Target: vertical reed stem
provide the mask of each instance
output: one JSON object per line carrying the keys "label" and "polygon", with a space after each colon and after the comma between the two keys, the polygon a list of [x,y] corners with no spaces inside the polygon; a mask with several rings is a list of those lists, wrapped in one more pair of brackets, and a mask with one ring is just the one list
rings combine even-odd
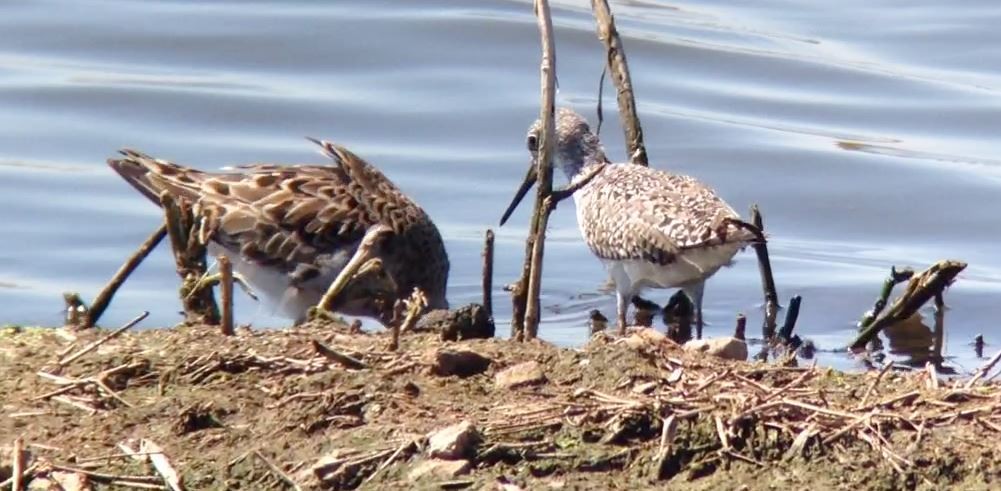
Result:
{"label": "vertical reed stem", "polygon": [[488,229],[485,234],[485,241],[483,253],[482,282],[482,300],[483,306],[489,318],[493,319],[492,300],[493,269],[494,263],[494,249],[495,235],[492,229]]}
{"label": "vertical reed stem", "polygon": [[525,339],[533,339],[537,337],[540,317],[540,292],[544,250],[545,235],[549,214],[552,210],[549,201],[552,190],[552,178],[553,172],[551,162],[554,147],[555,125],[555,48],[553,40],[553,27],[548,0],[535,0],[535,11],[541,36],[542,58],[540,67],[541,89],[541,98],[540,119],[542,123],[537,164],[538,187],[533,216],[533,227],[531,234],[534,238],[532,243],[527,282],[527,298],[525,312]]}
{"label": "vertical reed stem", "polygon": [[220,322],[221,333],[226,336],[230,336],[234,335],[233,289],[233,275],[232,264],[228,257],[221,255],[218,259],[220,272],[221,290],[221,300],[222,304],[221,311],[221,324]]}

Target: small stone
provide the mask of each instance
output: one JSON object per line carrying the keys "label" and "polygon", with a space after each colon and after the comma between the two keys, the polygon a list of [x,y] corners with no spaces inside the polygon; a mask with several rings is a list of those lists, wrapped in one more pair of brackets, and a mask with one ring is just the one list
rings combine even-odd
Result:
{"label": "small stone", "polygon": [[463,421],[430,434],[427,449],[429,456],[433,458],[451,460],[461,459],[471,456],[480,439],[478,432],[474,425],[468,421]]}
{"label": "small stone", "polygon": [[511,389],[531,385],[541,384],[546,382],[547,378],[540,364],[534,361],[528,361],[507,368],[495,375],[495,387],[505,389]]}
{"label": "small stone", "polygon": [[417,464],[409,474],[410,480],[417,480],[425,476],[431,476],[439,478],[454,478],[469,472],[471,467],[469,460],[453,460],[431,459]]}
{"label": "small stone", "polygon": [[666,335],[652,328],[640,328],[635,330],[632,334],[623,340],[626,345],[633,349],[640,349],[646,347],[656,347],[662,345],[677,345],[672,341]]}
{"label": "small stone", "polygon": [[65,491],[89,491],[93,489],[89,483],[86,475],[74,472],[62,472],[57,471],[50,473],[50,478],[58,485],[58,489]]}
{"label": "small stone", "polygon": [[748,353],[746,342],[732,337],[723,337],[700,340],[692,340],[683,345],[685,351],[695,353],[699,352],[711,355],[720,358],[730,360],[738,360],[742,361],[747,359]]}
{"label": "small stone", "polygon": [[58,484],[53,481],[52,480],[40,477],[36,477],[38,478],[31,479],[26,488],[29,491],[48,491],[54,489],[60,489]]}
{"label": "small stone", "polygon": [[467,350],[458,350],[440,349],[434,354],[434,358],[431,368],[432,373],[439,376],[452,376],[467,377],[482,373],[488,369],[492,361],[491,359],[473,351]]}
{"label": "small stone", "polygon": [[658,385],[658,383],[654,381],[649,381],[651,382],[641,383],[636,385],[632,388],[632,392],[639,394],[647,394],[653,391]]}

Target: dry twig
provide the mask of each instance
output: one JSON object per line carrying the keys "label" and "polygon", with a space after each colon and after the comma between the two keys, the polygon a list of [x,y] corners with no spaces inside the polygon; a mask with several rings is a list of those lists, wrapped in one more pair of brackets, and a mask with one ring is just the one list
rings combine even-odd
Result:
{"label": "dry twig", "polygon": [[312,340],[312,346],[317,353],[330,360],[342,365],[346,368],[353,369],[365,369],[369,367],[366,364],[360,360],[349,355],[342,353],[323,344],[316,340]]}
{"label": "dry twig", "polygon": [[149,458],[154,468],[163,480],[172,491],[182,491],[185,489],[181,479],[177,471],[173,466],[162,449],[153,441],[143,438],[140,442],[140,452],[149,454]]}
{"label": "dry twig", "polygon": [[127,330],[133,327],[143,320],[149,315],[149,311],[145,311],[138,316],[121,327],[101,338],[89,344],[75,353],[59,360],[57,365],[61,368],[66,366],[100,346],[123,333]]}

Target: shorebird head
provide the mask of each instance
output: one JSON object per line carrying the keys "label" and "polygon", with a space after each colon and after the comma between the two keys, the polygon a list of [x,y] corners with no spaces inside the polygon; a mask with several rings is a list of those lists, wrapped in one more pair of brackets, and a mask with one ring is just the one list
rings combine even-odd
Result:
{"label": "shorebird head", "polygon": [[[584,167],[588,165],[607,162],[600,140],[591,130],[585,118],[570,108],[560,108],[556,109],[555,120],[556,133],[551,165],[563,171],[570,180]],[[532,158],[526,175],[514,198],[502,217],[500,224],[504,224],[537,180],[537,165],[541,143],[542,121],[537,119],[529,129],[526,139],[526,144]]]}

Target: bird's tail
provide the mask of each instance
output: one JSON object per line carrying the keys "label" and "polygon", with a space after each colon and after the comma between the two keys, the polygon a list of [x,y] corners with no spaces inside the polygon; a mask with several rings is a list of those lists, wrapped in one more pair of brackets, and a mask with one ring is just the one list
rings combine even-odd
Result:
{"label": "bird's tail", "polygon": [[165,191],[177,196],[185,197],[193,201],[197,199],[202,172],[154,158],[140,152],[129,149],[121,149],[122,158],[108,160],[108,165],[119,174],[122,178],[154,203],[160,205],[160,195]]}

